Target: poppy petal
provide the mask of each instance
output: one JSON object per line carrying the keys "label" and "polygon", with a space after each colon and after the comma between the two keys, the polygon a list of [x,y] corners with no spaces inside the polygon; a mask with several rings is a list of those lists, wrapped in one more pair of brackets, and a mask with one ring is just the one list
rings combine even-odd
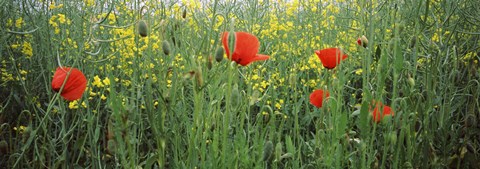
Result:
{"label": "poppy petal", "polygon": [[[373,120],[377,123],[378,123],[386,116],[390,116],[388,115],[394,116],[394,112],[392,111],[391,107],[384,105],[380,102],[378,103],[377,103],[373,111],[372,112]],[[381,113],[380,110],[383,106],[383,110]]]}
{"label": "poppy petal", "polygon": [[328,91],[320,90],[314,90],[310,95],[310,103],[316,107],[319,108],[321,108],[323,105],[324,98],[328,98],[329,97],[329,93]]}
{"label": "poppy petal", "polygon": [[268,60],[270,56],[261,54],[256,54],[255,57],[251,58],[249,59],[251,60],[243,60],[238,64],[242,64],[240,65],[245,66],[255,61]]}
{"label": "poppy petal", "polygon": [[269,56],[265,55],[257,54],[259,50],[259,46],[260,44],[258,38],[253,35],[246,32],[236,32],[235,35],[235,48],[232,55],[230,50],[229,49],[229,43],[228,45],[229,37],[229,32],[224,32],[222,35],[222,43],[224,47],[226,53],[229,58],[231,53],[231,57],[230,59],[243,66],[245,66],[255,61],[265,60],[269,59]]}
{"label": "poppy petal", "polygon": [[336,67],[341,61],[347,58],[347,55],[342,52],[339,48],[328,48],[326,49],[318,50],[314,51],[321,61],[324,67],[328,69],[332,69]]}
{"label": "poppy petal", "polygon": [[[60,94],[63,97],[67,100],[70,101],[76,100],[80,98],[83,94],[86,88],[87,82],[86,78],[83,73],[79,70],[75,68],[64,67],[62,68],[58,67],[56,71],[52,80],[52,89],[57,92],[59,91],[63,84],[65,80],[66,77],[67,79],[63,89]],[[70,72],[69,76],[68,72]]]}
{"label": "poppy petal", "polygon": [[234,54],[237,54],[243,57],[242,59],[245,60],[251,60],[251,58],[255,57],[255,56],[258,52],[259,46],[259,42],[257,38],[255,36],[245,32],[237,32],[236,35],[236,43],[235,47]]}

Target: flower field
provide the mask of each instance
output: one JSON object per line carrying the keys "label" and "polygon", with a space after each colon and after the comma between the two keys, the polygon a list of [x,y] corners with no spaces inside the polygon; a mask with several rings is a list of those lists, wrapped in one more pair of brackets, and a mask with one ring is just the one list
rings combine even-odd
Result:
{"label": "flower field", "polygon": [[480,164],[480,26],[480,2],[476,0],[394,0],[390,1],[372,0],[201,0],[76,0],[15,0],[0,2],[1,25],[0,32],[0,168],[477,168]]}

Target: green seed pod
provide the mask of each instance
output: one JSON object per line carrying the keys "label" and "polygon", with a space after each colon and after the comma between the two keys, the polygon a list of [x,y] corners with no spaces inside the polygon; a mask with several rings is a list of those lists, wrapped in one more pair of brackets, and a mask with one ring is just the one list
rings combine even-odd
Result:
{"label": "green seed pod", "polygon": [[223,60],[224,56],[224,51],[223,47],[218,47],[216,50],[215,55],[215,59],[217,62],[221,62]]}
{"label": "green seed pod", "polygon": [[267,141],[264,146],[263,153],[263,161],[270,162],[272,160],[273,148],[273,143],[271,141]]}
{"label": "green seed pod", "polygon": [[168,42],[169,41],[164,40],[163,42],[162,40],[162,49],[165,55],[169,55],[170,53],[170,46]]}
{"label": "green seed pod", "polygon": [[148,27],[145,21],[144,20],[140,20],[138,23],[138,32],[140,35],[140,36],[144,37],[148,36]]}

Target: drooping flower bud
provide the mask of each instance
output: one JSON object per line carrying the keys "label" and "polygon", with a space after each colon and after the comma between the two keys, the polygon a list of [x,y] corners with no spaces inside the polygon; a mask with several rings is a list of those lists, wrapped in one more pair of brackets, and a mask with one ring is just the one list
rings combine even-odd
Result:
{"label": "drooping flower bud", "polygon": [[168,42],[169,41],[164,40],[163,42],[162,40],[162,49],[165,55],[169,55],[170,51],[170,46]]}
{"label": "drooping flower bud", "polygon": [[216,50],[215,55],[215,59],[217,62],[221,62],[223,60],[224,56],[224,51],[223,47],[218,47]]}
{"label": "drooping flower bud", "polygon": [[357,44],[364,47],[365,48],[366,48],[368,44],[368,40],[363,34],[361,38],[360,36],[357,40]]}
{"label": "drooping flower bud", "polygon": [[138,24],[138,32],[140,35],[140,36],[144,37],[148,36],[148,28],[146,22],[144,20],[140,20]]}

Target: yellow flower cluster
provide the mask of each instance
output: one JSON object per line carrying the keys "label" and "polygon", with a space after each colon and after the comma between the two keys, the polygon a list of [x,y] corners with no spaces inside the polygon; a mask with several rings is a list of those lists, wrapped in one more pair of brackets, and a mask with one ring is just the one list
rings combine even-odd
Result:
{"label": "yellow flower cluster", "polygon": [[68,26],[69,25],[71,24],[71,20],[67,18],[66,17],[64,14],[56,14],[58,15],[54,15],[49,19],[49,23],[54,29],[54,33],[59,35],[60,31],[59,25],[61,24],[65,24],[65,22]]}

